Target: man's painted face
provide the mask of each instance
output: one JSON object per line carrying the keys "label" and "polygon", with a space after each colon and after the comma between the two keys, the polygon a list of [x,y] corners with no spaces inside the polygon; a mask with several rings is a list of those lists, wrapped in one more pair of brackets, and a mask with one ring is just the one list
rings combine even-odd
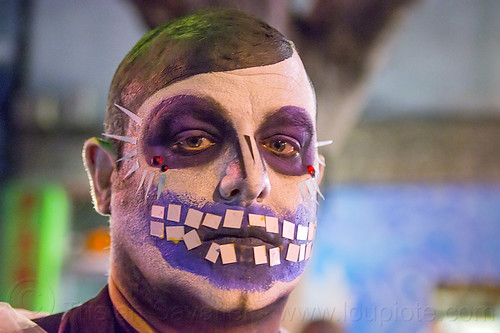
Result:
{"label": "man's painted face", "polygon": [[160,90],[146,100],[137,113],[141,120],[130,121],[127,137],[136,139],[124,145],[124,156],[131,152],[132,157],[124,159],[114,185],[112,203],[112,230],[114,255],[132,258],[128,264],[135,265],[154,289],[177,287],[194,293],[203,301],[223,311],[240,305],[243,296],[249,308],[259,308],[288,293],[298,280],[310,255],[316,223],[316,180],[313,176],[318,167],[315,125],[315,97],[299,57],[295,54],[290,58],[273,65],[195,75]]}

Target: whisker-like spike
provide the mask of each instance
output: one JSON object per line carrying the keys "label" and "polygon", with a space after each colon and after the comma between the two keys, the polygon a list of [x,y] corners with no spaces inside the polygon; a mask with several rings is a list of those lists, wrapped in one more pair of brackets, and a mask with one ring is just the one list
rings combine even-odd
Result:
{"label": "whisker-like spike", "polygon": [[137,194],[141,188],[144,183],[146,176],[148,172],[146,169],[142,171],[144,172],[143,173],[138,187],[136,193]]}
{"label": "whisker-like spike", "polygon": [[125,108],[115,103],[114,104],[114,105],[128,116],[138,124],[141,125],[142,123],[142,118],[141,118],[132,112]]}
{"label": "whisker-like spike", "polygon": [[312,179],[309,179],[304,182],[304,185],[305,183],[307,189],[309,192],[309,198],[311,199],[315,198],[316,194],[316,192],[313,183]]}
{"label": "whisker-like spike", "polygon": [[137,139],[133,137],[122,136],[114,135],[110,134],[102,133],[102,135],[113,139],[130,143],[135,144],[137,144]]}
{"label": "whisker-like spike", "polygon": [[125,179],[129,178],[138,168],[139,170],[139,163],[137,160],[132,167],[127,173],[124,178]]}
{"label": "whisker-like spike", "polygon": [[116,161],[116,162],[120,162],[120,161],[134,157],[138,153],[137,149],[135,149],[133,150],[121,158]]}
{"label": "whisker-like spike", "polygon": [[145,198],[147,198],[149,191],[152,185],[155,174],[154,172],[151,172],[150,175],[148,182],[147,187],[145,194]]}
{"label": "whisker-like spike", "polygon": [[303,200],[307,200],[308,196],[307,191],[305,187],[303,182],[299,182],[298,185],[300,191],[302,196]]}
{"label": "whisker-like spike", "polygon": [[321,191],[316,179],[314,179],[313,182],[315,189],[319,196],[324,200],[325,200],[325,198]]}
{"label": "whisker-like spike", "polygon": [[315,145],[317,147],[325,146],[333,143],[333,140],[329,140],[327,141],[317,141]]}
{"label": "whisker-like spike", "polygon": [[158,181],[157,198],[156,197],[157,201],[162,192],[166,182],[166,175],[164,174],[159,174],[158,179],[159,177]]}

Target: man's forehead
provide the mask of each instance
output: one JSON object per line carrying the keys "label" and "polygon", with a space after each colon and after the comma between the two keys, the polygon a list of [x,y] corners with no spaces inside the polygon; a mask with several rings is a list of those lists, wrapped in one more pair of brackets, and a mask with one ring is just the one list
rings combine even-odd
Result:
{"label": "man's forehead", "polygon": [[246,95],[253,94],[252,100],[265,101],[270,103],[276,103],[275,107],[278,108],[284,105],[293,105],[306,109],[315,119],[316,105],[314,92],[299,56],[294,52],[293,56],[275,64],[221,72],[204,73],[193,76],[158,90],[143,103],[137,112],[146,118],[152,110],[166,99],[178,95],[194,95],[199,97],[208,96],[213,98],[222,104],[245,102]]}

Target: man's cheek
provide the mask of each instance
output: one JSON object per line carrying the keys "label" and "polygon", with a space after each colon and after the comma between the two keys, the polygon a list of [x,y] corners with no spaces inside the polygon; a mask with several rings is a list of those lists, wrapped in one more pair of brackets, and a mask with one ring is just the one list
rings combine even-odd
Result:
{"label": "man's cheek", "polygon": [[274,173],[270,173],[269,178],[271,186],[271,191],[268,199],[266,200],[271,206],[276,207],[277,210],[284,209],[292,211],[296,210],[300,205],[311,208],[315,212],[315,201],[313,196],[308,192],[303,193],[302,189],[306,187],[305,182],[312,178],[308,175],[298,176],[291,176]]}

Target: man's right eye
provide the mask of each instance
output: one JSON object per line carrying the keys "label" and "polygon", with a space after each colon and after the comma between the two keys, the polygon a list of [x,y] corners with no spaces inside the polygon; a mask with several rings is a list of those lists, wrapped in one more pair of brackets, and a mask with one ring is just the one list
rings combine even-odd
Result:
{"label": "man's right eye", "polygon": [[207,149],[216,144],[216,140],[212,136],[205,132],[200,130],[189,130],[191,131],[186,131],[177,136],[176,141],[173,146],[174,151],[183,154],[191,155],[203,152]]}

